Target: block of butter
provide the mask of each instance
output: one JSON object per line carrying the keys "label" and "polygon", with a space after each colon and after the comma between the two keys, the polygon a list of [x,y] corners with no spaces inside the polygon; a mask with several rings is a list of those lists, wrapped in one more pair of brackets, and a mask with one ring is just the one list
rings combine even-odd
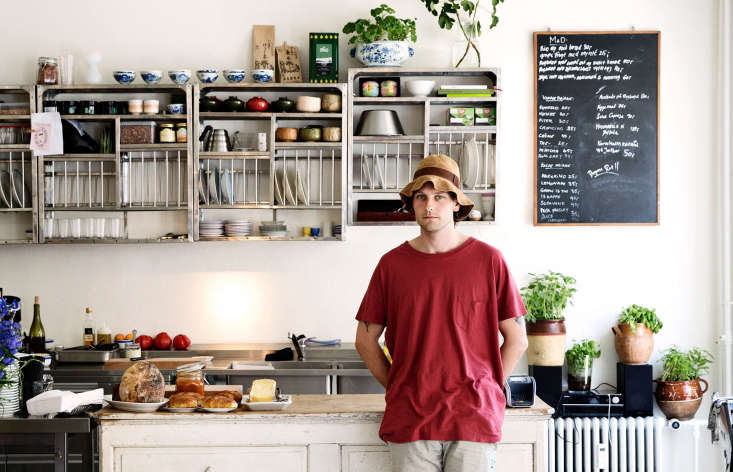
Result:
{"label": "block of butter", "polygon": [[252,384],[249,395],[249,402],[273,402],[275,399],[276,385],[276,381],[272,379],[255,379]]}

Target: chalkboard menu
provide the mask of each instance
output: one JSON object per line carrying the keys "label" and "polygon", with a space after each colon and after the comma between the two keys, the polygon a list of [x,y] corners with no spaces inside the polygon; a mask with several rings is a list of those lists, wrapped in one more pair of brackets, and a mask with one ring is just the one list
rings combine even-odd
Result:
{"label": "chalkboard menu", "polygon": [[658,224],[658,136],[659,32],[584,33],[540,32],[534,34],[535,64],[535,224]]}

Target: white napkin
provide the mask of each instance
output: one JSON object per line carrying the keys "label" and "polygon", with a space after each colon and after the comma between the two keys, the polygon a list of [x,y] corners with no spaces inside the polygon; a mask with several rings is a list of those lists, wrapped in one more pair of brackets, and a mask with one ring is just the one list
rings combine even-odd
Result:
{"label": "white napkin", "polygon": [[44,392],[32,398],[27,401],[27,410],[30,415],[39,416],[50,414],[56,414],[62,412],[69,412],[78,407],[91,404],[102,404],[104,393],[102,388],[76,394],[70,391],[54,390]]}

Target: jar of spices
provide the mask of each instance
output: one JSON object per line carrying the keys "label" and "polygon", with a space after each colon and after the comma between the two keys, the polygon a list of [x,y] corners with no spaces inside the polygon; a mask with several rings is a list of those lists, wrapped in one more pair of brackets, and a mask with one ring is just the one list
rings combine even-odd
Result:
{"label": "jar of spices", "polygon": [[177,123],[176,126],[176,141],[180,143],[184,143],[187,142],[187,124],[185,123]]}
{"label": "jar of spices", "polygon": [[176,143],[176,132],[174,129],[174,124],[170,123],[160,123],[159,138],[159,143]]}
{"label": "jar of spices", "polygon": [[141,344],[137,343],[131,343],[126,346],[123,352],[125,358],[137,358],[142,356]]}
{"label": "jar of spices", "polygon": [[54,100],[44,100],[43,103],[43,111],[46,112],[58,112],[57,102]]}
{"label": "jar of spices", "polygon": [[177,366],[176,373],[176,393],[181,392],[195,392],[203,395],[204,393],[203,363],[199,362]]}
{"label": "jar of spices", "polygon": [[95,114],[95,102],[93,101],[82,101],[81,104],[80,114],[88,115],[92,115]]}
{"label": "jar of spices", "polygon": [[37,83],[41,85],[56,85],[58,82],[58,67],[56,58],[48,57],[39,57],[38,62],[38,68]]}
{"label": "jar of spices", "polygon": [[76,101],[63,101],[65,102],[61,102],[61,113],[63,114],[72,115],[77,114],[77,110],[78,102]]}

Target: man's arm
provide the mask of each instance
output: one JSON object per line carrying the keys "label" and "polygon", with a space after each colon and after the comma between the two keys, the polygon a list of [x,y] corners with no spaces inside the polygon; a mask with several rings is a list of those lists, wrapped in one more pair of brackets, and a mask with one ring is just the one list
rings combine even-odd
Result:
{"label": "man's arm", "polygon": [[366,365],[373,375],[382,385],[386,387],[390,365],[378,342],[379,338],[384,330],[384,326],[379,324],[359,321],[356,334],[355,346]]}
{"label": "man's arm", "polygon": [[527,348],[528,344],[523,316],[512,318],[499,322],[499,330],[504,338],[504,342],[501,347],[500,351],[504,375],[504,382],[511,373],[524,352]]}

